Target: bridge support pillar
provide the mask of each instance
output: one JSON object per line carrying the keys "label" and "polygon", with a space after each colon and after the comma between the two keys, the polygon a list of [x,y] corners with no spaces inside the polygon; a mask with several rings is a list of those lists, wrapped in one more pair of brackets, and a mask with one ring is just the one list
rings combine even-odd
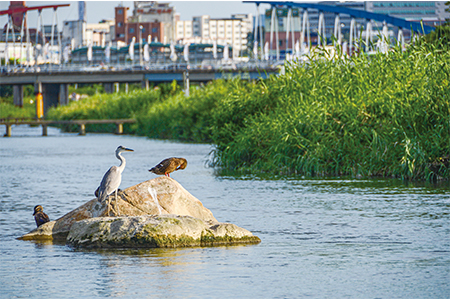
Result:
{"label": "bridge support pillar", "polygon": [[142,89],[149,90],[149,81],[146,79],[145,78],[142,82],[141,81]]}
{"label": "bridge support pillar", "polygon": [[125,83],[125,93],[128,93],[129,91],[129,83],[127,83],[129,82]]}
{"label": "bridge support pillar", "polygon": [[120,86],[118,82],[117,82],[115,83],[114,84],[115,88],[115,92],[118,93],[119,93],[120,89]]}
{"label": "bridge support pillar", "polygon": [[183,78],[185,94],[186,97],[189,97],[189,88],[190,84],[189,79],[189,73],[190,72],[186,71],[184,72],[183,73]]}
{"label": "bridge support pillar", "polygon": [[112,94],[114,91],[114,83],[103,83],[104,88],[105,92],[105,93]]}
{"label": "bridge support pillar", "polygon": [[55,107],[59,104],[60,90],[60,84],[42,84],[42,88],[43,92],[42,91],[43,97],[43,110],[44,116],[46,115],[48,111],[51,107]]}
{"label": "bridge support pillar", "polygon": [[43,123],[42,128],[42,136],[47,136],[48,135],[47,132],[47,125],[44,125]]}
{"label": "bridge support pillar", "polygon": [[67,84],[60,84],[59,89],[59,104],[64,106],[68,104],[69,102],[69,85]]}
{"label": "bridge support pillar", "polygon": [[80,124],[80,128],[79,135],[84,135],[82,136],[86,135],[86,133],[85,124]]}
{"label": "bridge support pillar", "polygon": [[67,105],[69,100],[68,90],[69,84],[43,84],[37,83],[37,92],[38,94],[42,93],[43,107],[43,115],[45,116],[50,107],[55,107],[59,105]]}
{"label": "bridge support pillar", "polygon": [[18,106],[23,107],[23,86],[21,85],[14,85],[13,88],[13,102],[15,106]]}
{"label": "bridge support pillar", "polygon": [[119,135],[123,134],[123,123],[117,123],[117,127],[116,134]]}
{"label": "bridge support pillar", "polygon": [[35,85],[35,92],[36,98],[35,96],[36,108],[36,118],[39,119],[43,117],[44,115],[44,108],[42,90],[42,85],[40,82],[36,82]]}
{"label": "bridge support pillar", "polygon": [[11,137],[11,130],[12,124],[6,124],[6,132],[4,136],[5,137]]}

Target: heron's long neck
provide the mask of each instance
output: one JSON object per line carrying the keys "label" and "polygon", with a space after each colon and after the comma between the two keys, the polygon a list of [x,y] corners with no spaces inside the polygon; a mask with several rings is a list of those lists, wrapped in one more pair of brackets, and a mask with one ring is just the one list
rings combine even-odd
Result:
{"label": "heron's long neck", "polygon": [[124,172],[123,171],[126,165],[126,161],[124,157],[122,156],[120,152],[116,154],[116,156],[121,162],[118,168],[119,168],[120,172]]}

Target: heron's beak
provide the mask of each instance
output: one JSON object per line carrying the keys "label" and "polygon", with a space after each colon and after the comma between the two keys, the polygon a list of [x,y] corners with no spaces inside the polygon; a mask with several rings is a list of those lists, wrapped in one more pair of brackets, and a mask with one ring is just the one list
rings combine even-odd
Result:
{"label": "heron's beak", "polygon": [[124,148],[125,151],[131,151],[131,152],[135,150],[128,148]]}

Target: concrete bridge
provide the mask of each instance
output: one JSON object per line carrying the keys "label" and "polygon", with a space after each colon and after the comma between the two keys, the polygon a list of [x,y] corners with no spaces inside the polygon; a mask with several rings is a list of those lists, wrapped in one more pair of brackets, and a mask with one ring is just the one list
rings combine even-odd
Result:
{"label": "concrete bridge", "polygon": [[0,85],[13,85],[14,104],[21,106],[23,103],[23,85],[34,85],[37,96],[36,98],[37,102],[42,101],[41,113],[37,112],[38,118],[42,117],[47,111],[52,106],[64,105],[68,104],[68,88],[69,84],[87,83],[102,83],[107,93],[118,92],[118,83],[141,83],[143,88],[148,89],[150,83],[172,82],[174,80],[183,84],[186,89],[190,81],[195,82],[206,82],[218,79],[226,79],[238,77],[244,80],[251,80],[264,79],[272,74],[276,74],[278,70],[276,68],[269,67],[265,68],[215,70],[199,69],[190,70],[186,69],[164,70],[99,70],[95,71],[67,70],[60,69],[35,72],[27,72],[26,69],[22,72],[19,68],[14,72],[5,72],[0,74]]}

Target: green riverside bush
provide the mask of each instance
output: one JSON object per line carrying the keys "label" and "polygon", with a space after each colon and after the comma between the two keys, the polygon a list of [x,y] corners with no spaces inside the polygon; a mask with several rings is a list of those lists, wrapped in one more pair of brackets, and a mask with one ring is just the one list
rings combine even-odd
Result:
{"label": "green riverside bush", "polygon": [[171,88],[158,89],[117,95],[96,95],[86,100],[52,110],[49,117],[59,119],[107,118],[136,118],[137,123],[128,127],[128,132],[155,138],[172,139],[193,142],[208,142],[215,146],[213,165],[226,169],[277,174],[301,174],[311,176],[377,176],[429,180],[450,178],[450,53],[432,45],[424,44],[409,47],[407,51],[392,49],[386,54],[379,53],[372,56],[361,55],[348,58],[336,57],[326,60],[323,53],[314,54],[308,63],[295,63],[286,65],[284,74],[256,82],[249,82],[236,79],[226,81],[217,80],[202,87],[191,87],[190,96],[186,97],[174,84]]}

